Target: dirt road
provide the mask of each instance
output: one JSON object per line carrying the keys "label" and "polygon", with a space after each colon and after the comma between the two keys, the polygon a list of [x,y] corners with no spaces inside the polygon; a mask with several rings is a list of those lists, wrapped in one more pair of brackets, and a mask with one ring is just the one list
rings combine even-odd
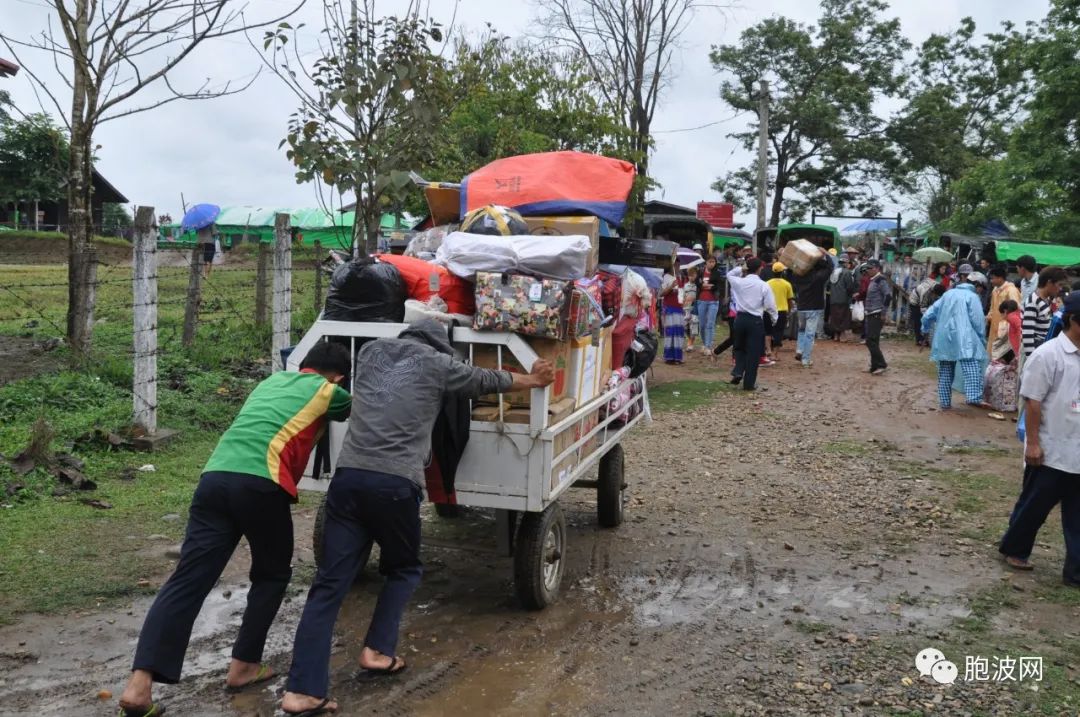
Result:
{"label": "dirt road", "polygon": [[[965,408],[946,415],[935,410],[935,384],[925,356],[904,343],[889,341],[884,346],[893,368],[881,378],[867,375],[864,347],[820,344],[814,370],[799,369],[786,351],[779,365],[761,372],[765,393],[727,390],[691,410],[679,410],[706,381],[724,378],[726,363],[709,365],[699,355],[680,368],[657,367],[652,393],[670,406],[626,445],[631,498],[625,525],[612,531],[598,529],[589,492],[572,493],[564,505],[571,528],[562,602],[538,614],[521,611],[512,597],[509,560],[483,553],[425,548],[426,576],[405,619],[400,652],[412,663],[407,674],[378,685],[351,681],[378,584],[375,573],[358,585],[339,618],[331,685],[345,715],[493,715],[1022,714],[1039,708],[1049,714],[1076,714],[1080,661],[1077,651],[1080,601],[1059,587],[1061,552],[1058,522],[1051,518],[1036,554],[1040,569],[1029,575],[1008,574],[996,560],[993,542],[1006,519],[1018,482],[1019,453],[1011,424]],[[119,694],[146,601],[123,611],[26,620],[0,631],[0,713],[107,715],[115,703],[94,697],[103,688]],[[221,688],[231,635],[243,606],[243,556],[239,557],[201,615],[181,684],[158,692],[176,715],[274,715],[283,680],[242,696],[227,696]],[[1043,655],[1047,671],[1042,682],[963,681],[966,655],[1014,656]],[[294,587],[271,636],[267,658],[283,671],[303,598],[301,585]],[[939,647],[961,670],[957,684],[942,686],[915,671],[914,655],[927,646]],[[472,514],[457,522],[431,518],[426,533],[489,535],[489,516]],[[297,553],[298,584],[310,578],[311,550],[303,540]],[[296,515],[302,532],[310,529],[311,509]]]}

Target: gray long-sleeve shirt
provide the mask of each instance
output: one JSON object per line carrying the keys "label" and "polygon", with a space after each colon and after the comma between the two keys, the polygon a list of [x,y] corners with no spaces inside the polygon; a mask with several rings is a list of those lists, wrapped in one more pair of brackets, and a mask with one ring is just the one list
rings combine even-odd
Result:
{"label": "gray long-sleeve shirt", "polygon": [[[473,398],[488,394],[509,391],[513,379],[509,372],[472,367],[420,340],[414,338],[379,339],[366,345],[357,353],[351,414],[347,433],[337,462],[337,466],[380,472],[407,478],[424,488],[424,469],[430,454],[432,432],[445,392]],[[429,337],[440,341],[448,348],[445,329],[436,328],[442,337]],[[424,333],[414,326],[401,336]]]}
{"label": "gray long-sleeve shirt", "polygon": [[891,285],[884,275],[879,274],[870,280],[865,299],[864,304],[866,314],[872,314],[884,311],[891,300],[892,292]]}

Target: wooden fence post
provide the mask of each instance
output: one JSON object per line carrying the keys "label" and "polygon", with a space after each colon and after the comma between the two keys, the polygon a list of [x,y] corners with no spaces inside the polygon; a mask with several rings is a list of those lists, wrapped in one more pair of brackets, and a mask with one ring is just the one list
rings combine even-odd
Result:
{"label": "wooden fence post", "polygon": [[157,318],[158,314],[157,249],[157,237],[154,226],[155,216],[153,207],[139,206],[136,211],[134,222],[133,264],[134,368],[133,395],[133,424],[150,436],[157,432]]}
{"label": "wooden fence post", "polygon": [[257,254],[256,294],[255,298],[255,317],[257,325],[262,326],[267,325],[268,317],[267,287],[268,279],[268,268],[270,253],[270,246],[262,241],[260,237]]}
{"label": "wooden fence post", "polygon": [[275,372],[285,369],[281,356],[281,349],[288,347],[291,342],[291,271],[292,267],[290,215],[286,213],[278,213],[275,218],[275,237],[273,271],[272,364]]}
{"label": "wooden fence post", "polygon": [[315,273],[314,280],[314,311],[317,318],[322,308],[322,288],[321,253],[321,241],[315,240],[313,245],[314,251],[314,269]]}
{"label": "wooden fence post", "polygon": [[188,291],[186,300],[182,339],[182,344],[185,348],[193,345],[196,333],[201,299],[202,265],[202,242],[204,238],[204,232],[208,235],[212,229],[208,227],[198,230],[196,243],[191,253]]}

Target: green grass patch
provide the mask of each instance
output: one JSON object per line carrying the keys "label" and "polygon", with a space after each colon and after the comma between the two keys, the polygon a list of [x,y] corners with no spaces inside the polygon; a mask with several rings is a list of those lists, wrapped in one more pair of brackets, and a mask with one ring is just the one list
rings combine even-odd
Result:
{"label": "green grass patch", "polygon": [[[825,443],[822,448],[825,452],[848,456],[858,456],[870,452],[867,444],[861,442],[840,440],[842,441],[834,441]],[[875,444],[868,444],[872,446]]]}
{"label": "green grass patch", "polygon": [[829,625],[825,623],[800,620],[796,620],[791,624],[795,629],[805,634],[814,635],[827,632],[831,629]]}
{"label": "green grass patch", "polygon": [[[84,463],[84,474],[98,485],[95,491],[74,491],[60,484],[44,466],[24,476],[16,475],[4,459],[0,464],[0,622],[11,622],[19,613],[90,609],[149,590],[138,581],[155,578],[172,568],[164,550],[181,539],[190,499],[206,459],[256,382],[269,371],[270,329],[254,323],[255,268],[215,268],[205,288],[202,318],[193,347],[184,348],[180,341],[188,268],[163,262],[159,272],[159,319],[158,402],[159,426],[180,430],[180,438],[159,453],[146,454],[114,449],[106,443],[85,439],[97,430],[123,434],[130,426],[132,406],[132,329],[130,267],[118,264],[100,266],[93,354],[81,365],[0,385],[0,453],[10,459],[26,447],[36,420],[44,419],[52,429],[51,452],[69,452]],[[17,288],[0,294],[0,333],[39,340],[63,334],[66,308],[66,266],[62,265],[12,264],[4,267],[4,283]],[[293,335],[298,338],[314,318],[314,269],[294,262]],[[72,365],[62,347],[49,365]],[[138,472],[143,464],[154,464],[155,472]],[[89,499],[112,507],[92,507]]]}
{"label": "green grass patch", "polygon": [[729,383],[721,381],[683,380],[653,386],[649,392],[649,399],[650,407],[653,412],[676,411],[686,411],[708,405],[720,394],[735,390]]}

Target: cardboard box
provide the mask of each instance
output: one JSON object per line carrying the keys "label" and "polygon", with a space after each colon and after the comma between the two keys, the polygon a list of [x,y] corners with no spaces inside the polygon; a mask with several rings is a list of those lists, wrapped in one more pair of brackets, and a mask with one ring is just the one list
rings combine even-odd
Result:
{"label": "cardboard box", "polygon": [[452,223],[460,222],[460,205],[461,199],[460,188],[448,188],[437,183],[433,183],[425,187],[424,191],[434,227]]}
{"label": "cardboard box", "polygon": [[571,346],[567,373],[568,395],[576,400],[578,405],[583,405],[597,396],[599,385],[601,369],[600,364],[602,352],[598,333],[596,338],[589,337],[571,342]]}
{"label": "cardboard box", "polygon": [[587,216],[554,216],[550,217],[524,217],[531,235],[574,236],[585,236],[589,238],[592,248],[586,268],[586,273],[589,277],[596,272],[599,261],[600,229],[600,221],[597,217]]}
{"label": "cardboard box", "polygon": [[[548,419],[548,425],[553,425],[569,416],[573,411],[576,404],[572,398],[567,397],[553,402],[549,402]],[[506,423],[528,424],[530,420],[530,411],[526,408],[513,408],[507,404],[503,408],[502,421]],[[472,420],[490,422],[495,422],[499,420],[499,406],[480,406],[473,409]]]}
{"label": "cardboard box", "polygon": [[[549,406],[568,396],[567,372],[571,347],[569,343],[546,339],[528,339],[529,344],[537,354],[539,358],[551,361],[555,368],[556,378],[550,389]],[[474,345],[473,354],[473,362],[475,366],[493,369],[498,368],[498,347],[487,345]],[[507,402],[514,408],[526,408],[531,406],[531,390],[522,390],[503,394],[503,400]],[[509,349],[504,347],[502,352],[503,364],[501,369],[516,373],[527,373],[513,356]],[[497,394],[481,399],[485,404],[497,404]]]}
{"label": "cardboard box", "polygon": [[781,249],[777,259],[799,276],[807,274],[825,254],[822,249],[808,240],[798,239],[787,242]]}
{"label": "cardboard box", "polygon": [[613,332],[614,326],[609,326],[601,330],[600,335],[600,346],[601,350],[600,367],[600,379],[598,391],[601,393],[605,392],[609,380],[613,372],[612,359],[613,361]]}

